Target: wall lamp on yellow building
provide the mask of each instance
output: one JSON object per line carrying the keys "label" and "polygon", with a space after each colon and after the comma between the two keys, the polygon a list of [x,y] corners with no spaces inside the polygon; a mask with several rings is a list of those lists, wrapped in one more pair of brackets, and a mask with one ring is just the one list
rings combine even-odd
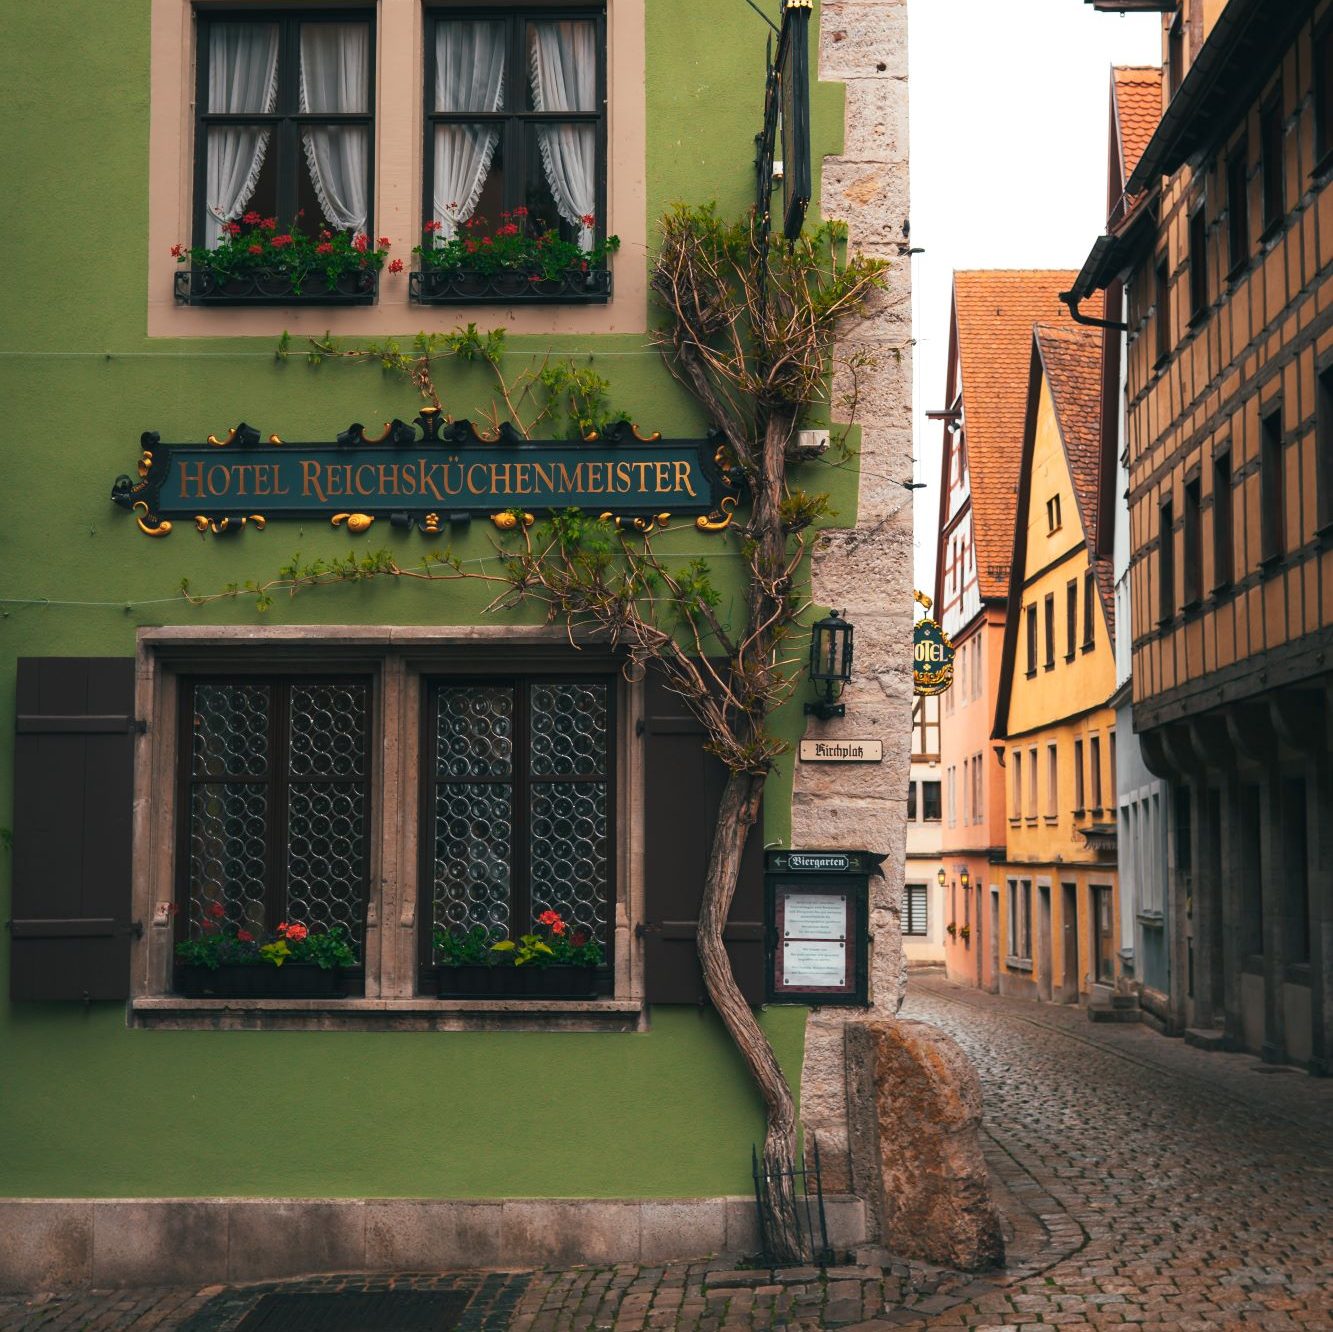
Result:
{"label": "wall lamp on yellow building", "polygon": [[970,885],[970,874],[966,867],[960,870],[959,881],[964,890],[968,889]]}
{"label": "wall lamp on yellow building", "polygon": [[814,703],[805,703],[804,713],[824,720],[845,717],[845,705],[835,701],[851,678],[853,654],[853,627],[837,612],[833,611],[813,625],[809,661],[809,678],[818,691],[822,685],[823,697]]}
{"label": "wall lamp on yellow building", "polygon": [[946,885],[947,876],[945,870],[942,866],[937,872],[937,883],[942,888]]}

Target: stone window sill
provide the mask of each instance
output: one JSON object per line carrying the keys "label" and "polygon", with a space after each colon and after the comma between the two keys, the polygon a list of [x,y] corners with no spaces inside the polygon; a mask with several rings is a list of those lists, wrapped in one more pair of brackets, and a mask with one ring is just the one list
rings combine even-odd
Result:
{"label": "stone window sill", "polygon": [[1008,956],[1005,960],[1005,964],[1008,969],[1013,970],[1031,972],[1033,969],[1033,964],[1030,958],[1021,958],[1014,956]]}
{"label": "stone window sill", "polygon": [[142,996],[131,1000],[129,1016],[132,1026],[175,1029],[268,1030],[393,1030],[397,1031],[502,1030],[609,1032],[630,1032],[646,1030],[646,1008],[642,1000],[444,1000],[428,998],[270,999],[189,999],[176,996]]}

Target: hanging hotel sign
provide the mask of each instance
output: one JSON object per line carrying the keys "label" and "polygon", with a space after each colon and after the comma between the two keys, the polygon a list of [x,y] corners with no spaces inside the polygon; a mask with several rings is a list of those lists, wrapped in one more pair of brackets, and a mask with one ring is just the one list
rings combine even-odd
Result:
{"label": "hanging hotel sign", "polygon": [[949,637],[933,619],[923,618],[914,624],[913,639],[913,666],[914,692],[918,695],[940,695],[949,689],[953,681],[955,649]]}
{"label": "hanging hotel sign", "polygon": [[692,516],[699,530],[725,529],[743,492],[740,477],[721,438],[664,440],[657,434],[645,438],[627,423],[580,442],[527,439],[506,422],[490,437],[465,420],[445,423],[437,408],[424,408],[413,425],[395,419],[374,439],[356,422],[330,442],[290,443],[242,424],[202,445],[161,443],[155,431],[142,435],[137,480],[122,474],[113,485],[111,500],[134,513],[141,531],[157,537],[170,533],[174,520],[190,520],[200,532],[235,532],[249,523],[261,528],[271,519],[310,519],[321,516],[355,534],[383,518],[395,527],[433,534],[483,515],[503,530],[534,522],[534,514],[573,508],[593,513],[639,533],[663,527],[672,516]]}

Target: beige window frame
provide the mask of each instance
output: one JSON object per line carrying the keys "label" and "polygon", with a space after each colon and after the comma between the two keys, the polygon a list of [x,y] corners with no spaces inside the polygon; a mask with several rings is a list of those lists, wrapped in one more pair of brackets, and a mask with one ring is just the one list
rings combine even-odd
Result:
{"label": "beige window frame", "polygon": [[[147,331],[149,337],[216,337],[338,334],[375,337],[412,330],[445,331],[465,321],[471,306],[422,306],[409,303],[407,274],[381,274],[379,301],[373,306],[195,307],[175,304],[172,277],[178,266],[169,249],[191,239],[194,141],[195,26],[192,0],[151,0]],[[607,231],[620,235],[621,253],[612,261],[615,294],[606,305],[486,307],[513,334],[567,335],[645,333],[648,315],[646,185],[645,0],[615,0],[607,5]],[[392,240],[391,253],[409,266],[421,216],[425,15],[422,0],[378,0],[375,43],[372,210],[377,232]]]}
{"label": "beige window frame", "polygon": [[[611,997],[583,1001],[443,1000],[417,993],[418,931],[430,925],[418,918],[418,819],[403,816],[419,808],[425,678],[485,650],[550,655],[570,650],[564,628],[281,626],[260,631],[247,627],[143,629],[138,632],[136,714],[148,723],[135,748],[133,917],[145,923],[144,935],[131,944],[132,1020],[137,1026],[315,1028],[376,1025],[408,1029],[528,1029],[638,1030],[644,1022],[642,947],[632,926],[643,919],[643,756],[635,740],[643,709],[642,686],[621,681],[619,687],[616,780],[617,835],[613,916],[615,989]],[[171,993],[174,936],[170,906],[175,897],[179,680],[183,674],[217,669],[297,672],[348,668],[373,677],[373,708],[370,884],[364,949],[365,997],[329,1000],[187,999]]]}

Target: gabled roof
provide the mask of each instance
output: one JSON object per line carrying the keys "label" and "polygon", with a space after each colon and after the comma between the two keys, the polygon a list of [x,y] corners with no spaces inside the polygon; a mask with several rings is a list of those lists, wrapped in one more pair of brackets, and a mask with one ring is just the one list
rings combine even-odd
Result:
{"label": "gabled roof", "polygon": [[1042,380],[1049,386],[1055,417],[1081,519],[1090,568],[1094,571],[1109,641],[1114,642],[1114,584],[1112,560],[1096,555],[1097,506],[1101,437],[1103,337],[1099,329],[1065,323],[1059,325],[1044,323],[1035,326],[1029,345],[1029,372],[1025,387],[1025,415],[1020,462],[1020,486],[1012,524],[1013,544],[1003,655],[993,737],[999,740],[1007,734],[1008,710],[1018,638],[1018,624],[1025,574],[1032,466]]}
{"label": "gabled roof", "polygon": [[[1125,183],[1133,172],[1161,118],[1162,104],[1162,72],[1160,66],[1121,66],[1112,69],[1112,111],[1119,150],[1119,179],[1116,183],[1116,193],[1122,195]],[[1127,197],[1124,202],[1124,212],[1131,211],[1134,200]]]}
{"label": "gabled roof", "polygon": [[[1068,312],[1057,296],[1072,285],[1075,274],[1065,270],[976,270],[954,272],[952,346],[958,365],[950,367],[951,391],[962,395],[979,591],[983,600],[1004,598],[1009,584],[1001,572],[1008,566],[1013,540],[1013,516],[1019,476],[1033,328],[1037,322],[1059,323],[1068,321]],[[945,452],[941,492],[941,533],[947,518],[948,466],[956,435]]]}

